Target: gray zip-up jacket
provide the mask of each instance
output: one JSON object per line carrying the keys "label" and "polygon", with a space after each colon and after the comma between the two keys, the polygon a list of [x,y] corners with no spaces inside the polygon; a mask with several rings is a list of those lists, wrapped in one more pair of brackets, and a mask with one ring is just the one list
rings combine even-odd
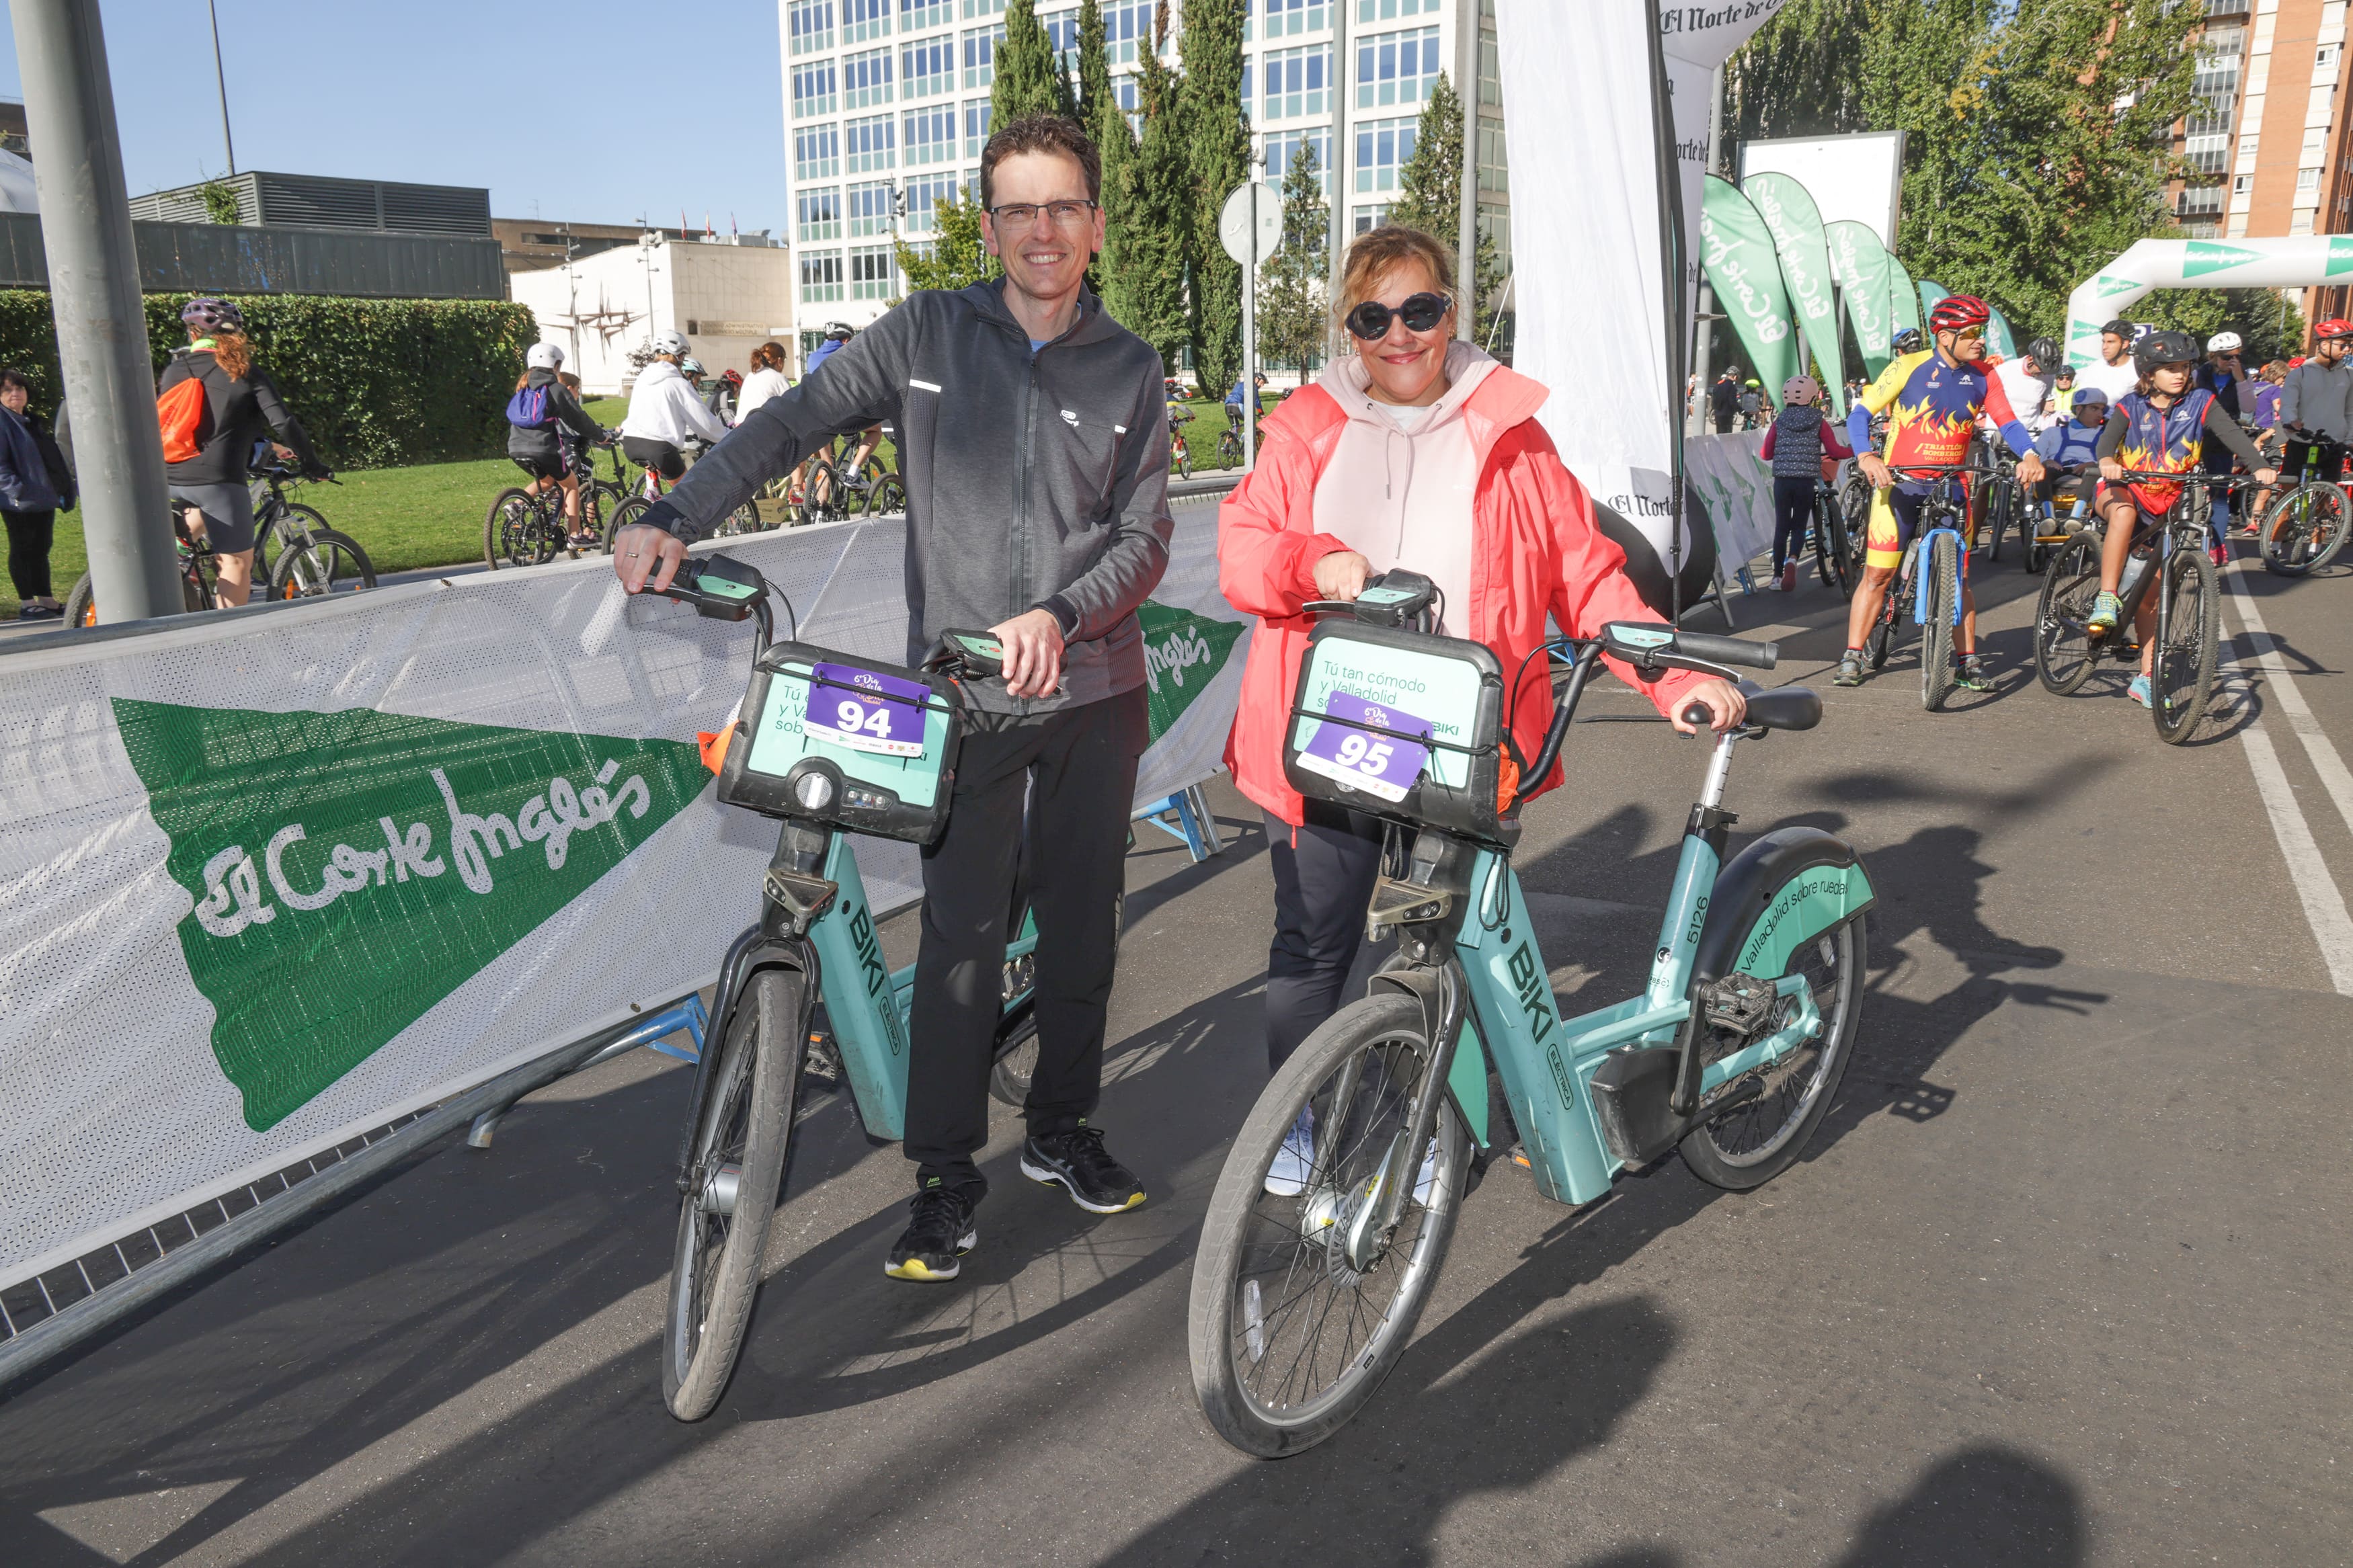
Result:
{"label": "gray zip-up jacket", "polygon": [[2353,442],[2353,355],[2331,369],[2315,356],[2290,372],[2284,385],[2280,422],[2289,426],[2300,426],[2315,434],[2341,443]]}
{"label": "gray zip-up jacket", "polygon": [[1137,610],[1166,571],[1174,523],[1166,506],[1168,448],[1163,364],[1155,351],[1107,316],[1093,295],[1082,293],[1073,327],[1036,352],[1003,301],[1000,282],[917,292],[828,359],[824,371],[760,405],[642,519],[691,542],[830,437],[892,420],[909,499],[905,574],[909,605],[908,663],[919,662],[944,629],[983,630],[1038,606],[1054,613],[1066,636],[1064,687],[1047,698],[1013,700],[997,682],[974,682],[966,698],[983,710],[1031,715],[1092,702],[1143,686],[1147,672]]}

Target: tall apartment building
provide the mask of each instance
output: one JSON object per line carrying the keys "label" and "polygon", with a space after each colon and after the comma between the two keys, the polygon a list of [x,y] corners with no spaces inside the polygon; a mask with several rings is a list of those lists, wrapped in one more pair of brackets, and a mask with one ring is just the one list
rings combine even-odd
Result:
{"label": "tall apartment building", "polygon": [[[892,241],[929,242],[934,201],[977,184],[979,154],[989,132],[990,92],[1006,0],[780,0],[792,244],[797,258],[797,317],[806,346],[828,319],[863,327],[904,290]],[[1242,92],[1263,179],[1277,184],[1301,142],[1314,145],[1329,200],[1336,189],[1351,231],[1363,231],[1385,216],[1415,143],[1418,118],[1441,69],[1468,99],[1467,75],[1476,75],[1479,222],[1508,260],[1508,183],[1493,0],[1249,0]],[[1115,89],[1133,115],[1139,51],[1149,50],[1161,0],[1100,0]],[[1040,0],[1037,14],[1075,78],[1078,5]],[[1182,7],[1173,0],[1163,58],[1176,64]],[[1477,29],[1469,70],[1458,64],[1465,28]]]}
{"label": "tall apartment building", "polygon": [[[2204,0],[2207,17],[2199,47],[2198,106],[2185,124],[2179,150],[2201,177],[2177,187],[2174,214],[2193,238],[2267,237],[2353,231],[2353,169],[2340,86],[2348,8],[2345,0]],[[2303,304],[2306,321],[2347,309],[2347,289],[2306,289]]]}

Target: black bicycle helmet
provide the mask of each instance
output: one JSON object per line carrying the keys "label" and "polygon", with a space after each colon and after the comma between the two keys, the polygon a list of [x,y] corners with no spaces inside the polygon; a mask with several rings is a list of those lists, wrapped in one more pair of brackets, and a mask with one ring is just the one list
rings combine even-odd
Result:
{"label": "black bicycle helmet", "polygon": [[2200,357],[2197,343],[2189,332],[2166,330],[2148,332],[2133,346],[2133,359],[2137,370],[2145,374],[2164,364],[2194,363]]}
{"label": "black bicycle helmet", "polygon": [[2047,374],[2062,368],[2063,361],[2063,349],[2054,338],[2044,336],[2036,338],[2027,346],[2026,353]]}
{"label": "black bicycle helmet", "polygon": [[1908,327],[1896,331],[1891,342],[1894,353],[1900,355],[1917,353],[1924,347],[1924,339],[1919,330]]}

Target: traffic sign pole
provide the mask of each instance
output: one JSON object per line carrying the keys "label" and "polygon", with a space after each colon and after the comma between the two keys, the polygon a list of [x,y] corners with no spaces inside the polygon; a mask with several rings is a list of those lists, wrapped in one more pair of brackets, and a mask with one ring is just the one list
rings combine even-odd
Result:
{"label": "traffic sign pole", "polygon": [[1243,269],[1242,289],[1243,366],[1240,376],[1245,395],[1241,407],[1244,471],[1254,467],[1257,414],[1255,321],[1255,279],[1259,258],[1278,247],[1282,236],[1282,201],[1276,191],[1252,180],[1233,189],[1221,205],[1219,233],[1222,247]]}

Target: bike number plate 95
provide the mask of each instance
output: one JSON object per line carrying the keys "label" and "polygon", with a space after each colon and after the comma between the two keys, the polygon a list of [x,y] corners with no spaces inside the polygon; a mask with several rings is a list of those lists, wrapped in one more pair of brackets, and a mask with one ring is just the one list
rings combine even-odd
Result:
{"label": "bike number plate 95", "polygon": [[819,663],[813,668],[803,726],[810,739],[852,751],[899,757],[917,757],[924,752],[924,703],[931,692],[922,682],[893,678],[863,668]]}
{"label": "bike number plate 95", "polygon": [[1345,692],[1333,691],[1326,700],[1324,713],[1347,722],[1321,724],[1312,741],[1295,754],[1298,766],[1394,804],[1403,801],[1427,765],[1430,750],[1413,737],[1429,735],[1430,724],[1419,716]]}

